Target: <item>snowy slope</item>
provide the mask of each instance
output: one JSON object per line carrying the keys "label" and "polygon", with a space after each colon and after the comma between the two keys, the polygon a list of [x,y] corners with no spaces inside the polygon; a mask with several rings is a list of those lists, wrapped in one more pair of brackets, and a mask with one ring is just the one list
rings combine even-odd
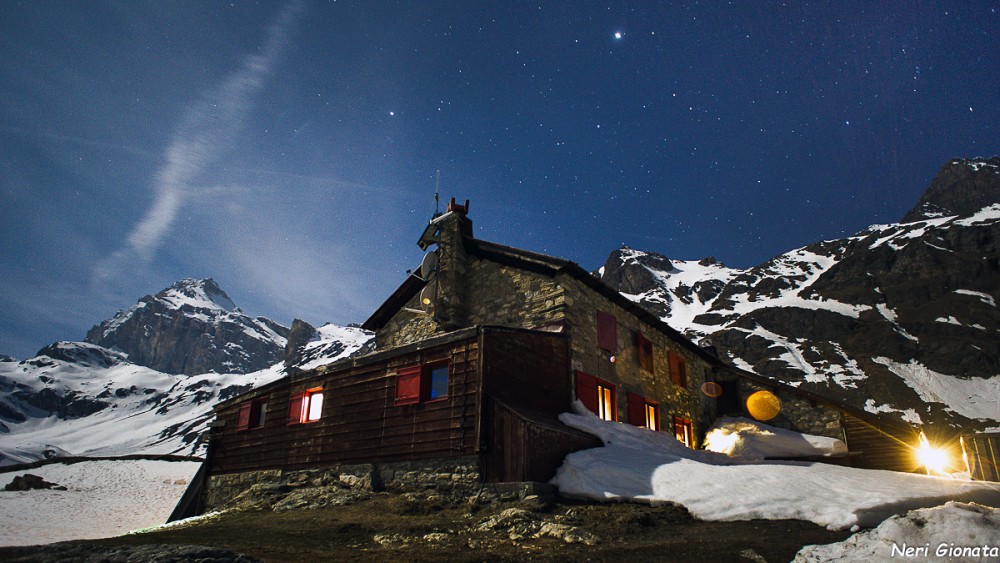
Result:
{"label": "snowy slope", "polygon": [[[205,445],[205,431],[210,411],[216,403],[287,375],[283,362],[249,374],[226,374],[172,375],[129,363],[122,354],[84,343],[59,343],[53,347],[63,359],[41,356],[22,362],[0,362],[0,419],[7,432],[0,433],[0,465],[31,461],[56,455],[105,456],[141,453],[202,455]],[[352,355],[364,346],[372,336],[361,329],[327,326],[322,337],[308,344],[316,353],[311,356],[310,364],[321,365]],[[96,358],[100,361],[83,362],[79,358]]]}
{"label": "snowy slope", "polygon": [[[199,467],[200,463],[138,460],[122,461],[90,461],[68,465],[57,463],[32,469],[31,473],[42,477],[47,481],[67,487],[67,491],[45,490],[17,491],[0,491],[0,546],[33,545],[77,539],[90,539],[117,536],[132,530],[163,524],[169,516]],[[0,472],[0,485],[5,485],[22,472]]]}

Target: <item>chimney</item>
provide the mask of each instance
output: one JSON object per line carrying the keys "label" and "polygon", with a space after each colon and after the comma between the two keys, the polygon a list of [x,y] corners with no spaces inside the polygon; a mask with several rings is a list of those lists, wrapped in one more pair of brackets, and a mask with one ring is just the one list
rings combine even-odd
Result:
{"label": "chimney", "polygon": [[465,326],[466,320],[465,303],[468,267],[464,239],[472,237],[472,222],[467,216],[469,205],[468,199],[463,205],[457,204],[455,198],[451,198],[447,206],[445,214],[432,220],[417,243],[425,252],[432,245],[438,245],[433,251],[438,253],[438,264],[435,281],[436,295],[434,306],[434,318],[446,330],[452,330]]}

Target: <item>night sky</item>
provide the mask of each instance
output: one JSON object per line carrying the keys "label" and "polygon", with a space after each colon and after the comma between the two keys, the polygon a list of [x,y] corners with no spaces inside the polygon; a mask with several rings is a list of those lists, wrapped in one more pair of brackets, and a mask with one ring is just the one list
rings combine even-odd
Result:
{"label": "night sky", "polygon": [[213,277],[246,312],[289,324],[296,316],[314,324],[362,322],[422,258],[416,239],[434,210],[435,170],[440,170],[441,198],[469,199],[477,237],[571,259],[591,270],[622,244],[686,260],[714,256],[731,267],[748,267],[810,242],[849,235],[873,223],[897,222],[948,158],[1000,154],[1000,6],[995,2],[666,3],[522,2],[341,2],[4,1],[0,5],[0,351],[24,359],[54,340],[81,340],[89,327],[183,277]]}

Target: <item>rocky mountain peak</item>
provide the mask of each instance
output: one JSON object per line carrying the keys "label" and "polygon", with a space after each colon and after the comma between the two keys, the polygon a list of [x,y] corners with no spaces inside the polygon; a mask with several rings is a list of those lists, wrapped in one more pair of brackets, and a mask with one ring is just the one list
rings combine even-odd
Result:
{"label": "rocky mountain peak", "polygon": [[154,295],[142,297],[137,304],[92,328],[86,335],[85,342],[123,352],[130,362],[170,374],[247,373],[268,367],[283,360],[289,329],[264,317],[254,318],[244,314],[214,280],[210,279],[183,279]]}
{"label": "rocky mountain peak", "polygon": [[598,275],[602,280],[623,293],[639,295],[659,286],[657,274],[669,272],[675,269],[667,257],[657,253],[635,250],[623,245],[622,248],[612,251]]}
{"label": "rocky mountain peak", "polygon": [[903,217],[902,222],[907,223],[933,218],[955,215],[969,215],[995,203],[1000,203],[1000,155],[989,158],[952,159],[941,168],[927,189],[918,200],[917,205]]}
{"label": "rocky mountain peak", "polygon": [[155,298],[169,304],[178,309],[186,306],[191,308],[230,311],[238,311],[239,309],[231,299],[218,285],[212,278],[204,279],[195,279],[187,278],[179,281],[155,295]]}

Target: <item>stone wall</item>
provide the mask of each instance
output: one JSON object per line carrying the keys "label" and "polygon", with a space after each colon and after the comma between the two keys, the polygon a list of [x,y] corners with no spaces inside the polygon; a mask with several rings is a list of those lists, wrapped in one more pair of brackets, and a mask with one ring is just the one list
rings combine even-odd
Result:
{"label": "stone wall", "polygon": [[[566,276],[558,281],[566,290],[566,301],[575,305],[567,309],[566,322],[571,338],[572,368],[616,384],[618,420],[628,421],[626,393],[631,391],[659,404],[661,429],[672,432],[673,415],[693,421],[696,443],[700,443],[710,419],[700,391],[710,367],[705,361],[620,306],[586,286],[579,280]],[[609,354],[597,346],[596,311],[608,312],[616,317],[618,349],[613,363],[609,361]],[[688,377],[688,387],[682,387],[673,383],[670,378],[668,355],[670,351],[685,358]],[[637,335],[639,331],[653,343],[654,360],[653,373],[640,368]]]}
{"label": "stone wall", "polygon": [[[778,397],[781,406],[779,414],[775,418],[763,422],[774,427],[783,428],[807,434],[834,438],[846,441],[840,411],[786,391],[768,388],[746,380],[740,379],[740,392],[745,405],[746,398],[751,394],[759,390],[767,390],[772,392]],[[744,414],[747,418],[751,416]]]}
{"label": "stone wall", "polygon": [[360,490],[400,492],[434,492],[439,494],[455,496],[475,494],[481,487],[481,470],[478,456],[466,456],[457,458],[421,460],[373,464],[334,465],[314,469],[290,471],[276,470],[266,470],[224,474],[210,476],[206,489],[205,507],[207,511],[225,504],[256,485],[302,487],[321,487],[338,485]]}

